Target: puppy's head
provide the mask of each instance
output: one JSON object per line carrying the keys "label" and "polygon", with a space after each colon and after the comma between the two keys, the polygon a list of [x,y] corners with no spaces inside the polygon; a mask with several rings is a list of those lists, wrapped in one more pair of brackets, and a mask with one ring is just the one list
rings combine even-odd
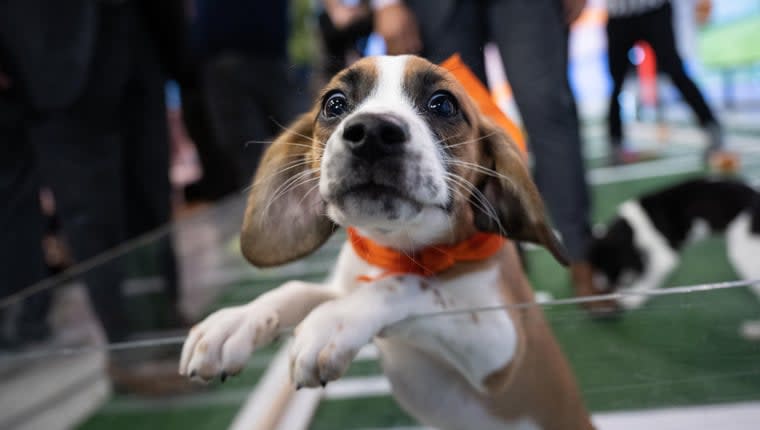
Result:
{"label": "puppy's head", "polygon": [[627,221],[621,218],[615,218],[604,231],[595,231],[594,236],[589,248],[588,259],[594,273],[594,284],[599,288],[605,290],[611,290],[632,284],[640,277],[644,270],[644,261],[641,253],[635,245],[633,230]]}
{"label": "puppy's head", "polygon": [[410,251],[432,244],[455,243],[478,231],[498,232],[513,239],[534,242],[546,246],[560,262],[566,263],[563,249],[548,226],[542,202],[519,151],[505,133],[483,116],[458,82],[445,70],[418,57],[367,57],[335,76],[323,91],[311,111],[300,118],[271,145],[263,159],[250,193],[241,239],[244,254],[253,264],[264,266],[284,263],[308,254],[324,242],[337,225],[357,227],[367,236],[384,245]]}

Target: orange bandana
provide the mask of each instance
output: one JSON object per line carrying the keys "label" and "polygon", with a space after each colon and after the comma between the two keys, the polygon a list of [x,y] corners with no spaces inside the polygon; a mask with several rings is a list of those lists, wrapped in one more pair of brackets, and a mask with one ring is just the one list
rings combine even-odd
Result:
{"label": "orange bandana", "polygon": [[477,233],[465,240],[454,245],[429,246],[411,256],[399,251],[377,244],[359,234],[355,228],[351,227],[347,229],[350,243],[358,256],[367,262],[385,270],[380,276],[372,277],[365,275],[357,279],[362,282],[373,281],[386,276],[398,274],[414,274],[427,277],[432,276],[449,268],[458,262],[484,260],[496,254],[502,247],[505,242],[504,238],[498,234],[484,233]]}

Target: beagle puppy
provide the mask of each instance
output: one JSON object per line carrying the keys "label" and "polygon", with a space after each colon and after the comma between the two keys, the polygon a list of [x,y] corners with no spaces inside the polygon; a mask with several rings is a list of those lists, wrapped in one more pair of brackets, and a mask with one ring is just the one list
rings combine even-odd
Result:
{"label": "beagle puppy", "polygon": [[252,264],[262,267],[278,265],[306,256],[322,245],[337,227],[349,227],[349,237],[328,280],[322,285],[291,281],[245,305],[219,310],[192,329],[183,349],[179,373],[198,379],[226,378],[241,371],[254,350],[272,341],[282,328],[295,327],[290,357],[290,375],[296,387],[319,387],[342,376],[361,347],[373,341],[380,352],[381,363],[398,403],[421,423],[443,429],[519,429],[568,430],[593,428],[569,367],[538,306],[509,307],[534,302],[533,293],[525,277],[513,245],[502,238],[543,244],[559,262],[566,263],[565,252],[548,225],[543,204],[518,149],[504,132],[483,115],[450,72],[416,56],[367,57],[336,75],[322,92],[315,106],[274,141],[262,161],[249,195],[241,237],[242,252]]}

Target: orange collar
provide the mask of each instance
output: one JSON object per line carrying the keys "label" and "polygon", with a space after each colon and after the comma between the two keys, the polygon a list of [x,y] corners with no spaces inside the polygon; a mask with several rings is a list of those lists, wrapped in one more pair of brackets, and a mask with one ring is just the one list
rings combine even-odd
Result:
{"label": "orange collar", "polygon": [[477,233],[462,242],[452,245],[441,245],[428,247],[412,255],[408,255],[399,251],[377,244],[367,238],[361,236],[355,228],[349,226],[347,230],[350,242],[355,252],[365,261],[385,270],[379,277],[359,276],[358,281],[371,281],[386,276],[396,274],[414,274],[428,277],[444,271],[458,262],[484,260],[496,254],[503,246],[505,239],[500,235],[488,233]]}

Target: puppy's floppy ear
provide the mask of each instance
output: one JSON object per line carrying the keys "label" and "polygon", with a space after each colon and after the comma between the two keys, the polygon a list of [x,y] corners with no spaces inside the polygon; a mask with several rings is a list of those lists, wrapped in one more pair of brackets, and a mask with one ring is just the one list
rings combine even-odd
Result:
{"label": "puppy's floppy ear", "polygon": [[524,157],[518,148],[501,128],[496,126],[486,119],[481,119],[480,132],[483,139],[483,144],[485,167],[494,172],[483,176],[482,182],[478,184],[478,188],[491,206],[495,209],[495,213],[488,213],[480,206],[474,206],[475,220],[476,227],[481,230],[501,233],[514,240],[532,242],[543,246],[549,250],[558,262],[566,266],[569,261],[565,250],[549,226],[542,200],[526,166]]}
{"label": "puppy's floppy ear", "polygon": [[311,253],[326,241],[334,230],[334,225],[325,214],[324,204],[317,188],[319,173],[319,161],[323,146],[313,140],[314,114],[304,114],[275,140],[265,153],[259,167],[249,194],[241,235],[241,248],[244,256],[254,265],[264,267],[287,263]]}

